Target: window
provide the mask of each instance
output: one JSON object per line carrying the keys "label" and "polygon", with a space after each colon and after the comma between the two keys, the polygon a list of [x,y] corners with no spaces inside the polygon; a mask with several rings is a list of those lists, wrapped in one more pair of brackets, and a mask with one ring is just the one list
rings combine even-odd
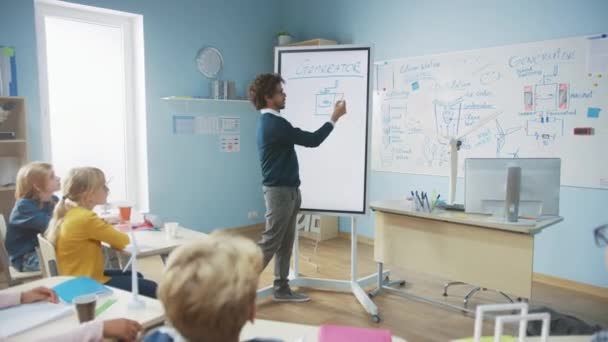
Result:
{"label": "window", "polygon": [[109,201],[128,201],[141,210],[148,211],[147,166],[143,45],[143,18],[139,15],[57,1],[36,0],[36,19],[38,42],[42,119],[44,135],[43,142],[44,159],[52,161],[58,175],[64,176],[70,168],[80,166],[96,166],[104,171],[111,190]]}

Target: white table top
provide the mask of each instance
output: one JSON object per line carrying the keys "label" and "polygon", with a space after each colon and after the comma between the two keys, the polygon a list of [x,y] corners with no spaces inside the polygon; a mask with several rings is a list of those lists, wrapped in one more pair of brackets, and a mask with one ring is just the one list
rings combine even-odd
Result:
{"label": "white table top", "polygon": [[[146,229],[135,230],[135,236],[139,249],[138,257],[145,257],[157,255],[164,255],[168,254],[176,248],[183,244],[194,241],[207,238],[208,234],[183,227],[179,227],[177,231],[177,237],[168,239],[164,230],[159,231]],[[124,254],[130,254],[128,250],[124,250]]]}
{"label": "white table top", "polygon": [[522,220],[516,223],[509,223],[499,218],[486,215],[465,213],[461,212],[436,209],[433,213],[419,212],[411,209],[410,201],[402,200],[389,200],[385,201],[379,201],[373,202],[369,205],[373,210],[390,213],[440,221],[470,225],[513,232],[528,234],[534,234],[538,233],[543,229],[562,221],[563,217],[553,217],[544,219],[540,221],[526,220]]}
{"label": "white table top", "polygon": [[[313,342],[318,341],[317,336],[318,336],[319,326],[307,325],[283,322],[256,319],[253,324],[249,322],[244,326],[239,339],[242,341],[255,338],[269,338],[280,339],[286,342]],[[392,337],[393,342],[405,342],[404,339],[397,337]]]}
{"label": "white table top", "polygon": [[[98,306],[102,305],[109,299],[114,299],[118,300],[99,316],[97,319],[102,320],[125,318],[137,321],[145,327],[154,326],[160,324],[164,321],[164,311],[160,301],[142,296],[139,297],[146,303],[145,309],[139,310],[131,310],[126,306],[131,298],[131,292],[113,288],[112,295],[100,297],[97,302]],[[32,329],[26,332],[10,337],[7,341],[38,341],[50,336],[55,336],[75,328],[79,325],[78,319],[75,310],[72,314]],[[62,282],[74,278],[70,277],[61,276],[57,277],[46,278],[21,285],[12,287],[2,291],[20,292],[41,286],[45,286],[51,288]]]}

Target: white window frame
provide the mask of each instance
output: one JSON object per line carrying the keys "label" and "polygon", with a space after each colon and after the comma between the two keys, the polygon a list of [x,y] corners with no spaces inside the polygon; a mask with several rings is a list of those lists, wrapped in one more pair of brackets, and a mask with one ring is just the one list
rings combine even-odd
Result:
{"label": "white window frame", "polygon": [[43,160],[52,161],[49,106],[48,75],[46,49],[46,32],[44,22],[45,17],[56,17],[97,24],[103,24],[121,28],[124,33],[125,68],[126,129],[128,133],[126,139],[126,171],[127,201],[141,211],[145,212],[149,211],[149,194],[147,154],[145,72],[143,19],[142,15],[54,0],[34,0],[37,43],[40,94],[42,147]]}

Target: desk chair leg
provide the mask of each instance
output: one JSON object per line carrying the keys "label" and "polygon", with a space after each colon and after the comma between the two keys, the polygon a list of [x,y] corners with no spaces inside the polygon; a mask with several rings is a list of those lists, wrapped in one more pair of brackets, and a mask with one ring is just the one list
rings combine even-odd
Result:
{"label": "desk chair leg", "polygon": [[503,292],[501,291],[496,291],[505,298],[511,303],[512,303],[516,302],[509,296]]}
{"label": "desk chair leg", "polygon": [[[472,296],[474,296],[477,292],[482,291],[482,288],[478,287],[475,287],[466,294],[464,298],[463,303],[464,307],[467,308],[468,306],[468,302]],[[484,288],[483,290],[485,290]]]}
{"label": "desk chair leg", "polygon": [[160,257],[162,261],[163,265],[166,265],[166,260],[167,260],[169,255],[167,254],[161,254]]}
{"label": "desk chair leg", "polygon": [[452,286],[463,285],[469,285],[463,282],[457,281],[451,281],[453,282],[449,282],[444,285],[444,289],[443,296],[446,297],[448,296],[448,288]]}
{"label": "desk chair leg", "polygon": [[[477,292],[482,291],[487,291],[487,289],[486,288],[476,287],[467,293],[464,298],[464,307],[467,308],[468,304],[468,302],[472,296],[474,296]],[[514,303],[514,300],[509,296],[503,292],[501,291],[495,291],[504,297],[510,303]]]}

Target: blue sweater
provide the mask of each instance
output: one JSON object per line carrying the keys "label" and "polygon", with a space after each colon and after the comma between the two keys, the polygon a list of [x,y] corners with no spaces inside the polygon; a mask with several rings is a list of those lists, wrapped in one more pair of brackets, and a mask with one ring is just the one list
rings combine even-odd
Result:
{"label": "blue sweater", "polygon": [[11,262],[15,268],[20,269],[23,261],[22,259],[24,255],[35,251],[35,247],[38,246],[37,238],[37,234],[45,232],[52,216],[54,207],[57,202],[57,198],[53,197],[52,201],[42,203],[36,200],[27,198],[18,199],[10,215],[5,244],[7,250],[10,256]]}
{"label": "blue sweater", "polygon": [[263,185],[270,187],[284,186],[291,187],[298,187],[300,184],[298,160],[295,150],[294,145],[298,145],[308,147],[318,147],[329,135],[333,129],[333,125],[327,122],[315,132],[307,132],[294,127],[285,119],[279,116],[269,113],[263,113],[258,121],[257,130],[257,143],[263,178]]}

